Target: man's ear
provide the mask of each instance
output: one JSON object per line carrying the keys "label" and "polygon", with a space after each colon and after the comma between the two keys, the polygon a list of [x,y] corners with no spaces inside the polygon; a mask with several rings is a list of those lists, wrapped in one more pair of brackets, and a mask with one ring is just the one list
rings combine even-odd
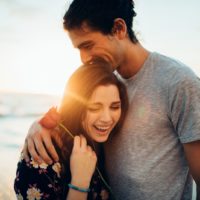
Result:
{"label": "man's ear", "polygon": [[114,21],[114,22],[112,30],[112,34],[119,38],[120,39],[124,39],[126,37],[127,33],[127,27],[125,21],[121,18],[116,18]]}

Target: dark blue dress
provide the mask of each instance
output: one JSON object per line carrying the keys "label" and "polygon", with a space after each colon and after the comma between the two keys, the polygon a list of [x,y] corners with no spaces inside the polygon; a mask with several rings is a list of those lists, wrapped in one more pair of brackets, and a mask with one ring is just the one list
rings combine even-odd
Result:
{"label": "dark blue dress", "polygon": [[[32,160],[26,163],[22,157],[18,163],[15,181],[14,182],[14,187],[16,195],[18,200],[26,199],[31,200],[65,200],[67,195],[68,189],[68,184],[70,181],[70,177],[66,174],[61,174],[62,164],[58,162],[48,165],[44,163],[39,165]],[[88,197],[89,200],[110,200],[111,198],[107,189],[96,170],[95,172],[90,185],[91,192],[89,192]],[[65,170],[68,171],[70,170]]]}

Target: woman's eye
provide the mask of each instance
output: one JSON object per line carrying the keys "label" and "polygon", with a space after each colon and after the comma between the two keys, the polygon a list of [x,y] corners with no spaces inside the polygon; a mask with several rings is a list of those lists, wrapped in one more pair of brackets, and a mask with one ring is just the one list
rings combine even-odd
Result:
{"label": "woman's eye", "polygon": [[94,108],[90,107],[89,106],[88,111],[93,112],[99,111],[101,109],[99,108]]}
{"label": "woman's eye", "polygon": [[117,110],[121,108],[121,106],[112,106],[111,109],[113,110]]}

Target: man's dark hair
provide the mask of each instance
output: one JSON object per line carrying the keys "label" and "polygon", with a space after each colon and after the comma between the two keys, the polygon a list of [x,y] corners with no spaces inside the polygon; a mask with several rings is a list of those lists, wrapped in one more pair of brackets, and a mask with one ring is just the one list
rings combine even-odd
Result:
{"label": "man's dark hair", "polygon": [[94,30],[100,31],[105,34],[111,34],[114,23],[115,18],[120,18],[124,20],[126,24],[129,37],[133,43],[137,43],[138,41],[136,36],[133,30],[132,31],[133,17],[137,16],[134,10],[134,1],[132,0],[73,0],[63,19],[64,19],[63,25],[66,30],[71,30],[75,28],[80,28],[84,21],[87,25]]}

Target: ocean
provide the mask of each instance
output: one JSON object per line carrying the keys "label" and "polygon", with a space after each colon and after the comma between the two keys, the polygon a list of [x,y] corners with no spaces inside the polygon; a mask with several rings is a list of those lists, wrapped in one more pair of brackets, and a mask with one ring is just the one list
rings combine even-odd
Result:
{"label": "ocean", "polygon": [[16,200],[15,194],[13,188],[13,184],[15,176],[16,168],[20,153],[26,136],[30,125],[51,107],[58,105],[60,98],[57,96],[49,95],[33,94],[11,93],[5,93],[1,92],[0,95],[0,157],[1,161],[0,168],[0,200]]}

